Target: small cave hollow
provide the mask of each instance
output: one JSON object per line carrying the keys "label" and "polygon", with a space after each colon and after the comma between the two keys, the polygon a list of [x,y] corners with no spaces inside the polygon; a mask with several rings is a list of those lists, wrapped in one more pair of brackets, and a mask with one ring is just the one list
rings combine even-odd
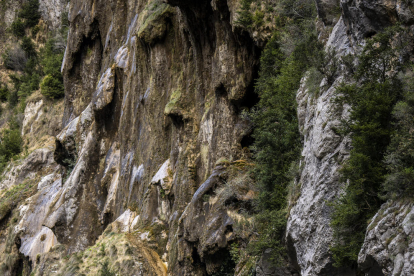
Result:
{"label": "small cave hollow", "polygon": [[254,86],[254,81],[252,81],[246,89],[246,91],[244,95],[241,99],[233,101],[232,102],[232,103],[235,108],[237,113],[240,113],[243,109],[247,109],[249,110],[255,106],[259,101],[260,100],[259,96],[256,92]]}
{"label": "small cave hollow", "polygon": [[244,136],[243,137],[240,143],[242,148],[249,148],[254,144],[255,140],[252,136],[251,132],[250,134],[248,134]]}
{"label": "small cave hollow", "polygon": [[219,84],[221,85],[217,87],[215,91],[215,94],[217,98],[220,98],[227,97],[227,91],[224,86],[223,84]]}
{"label": "small cave hollow", "polygon": [[206,266],[204,262],[202,262],[200,255],[199,255],[196,247],[195,246],[192,248],[192,252],[191,256],[192,260],[192,264],[196,270],[197,271],[201,271],[204,275],[208,274],[206,272]]}
{"label": "small cave hollow", "polygon": [[184,120],[182,116],[177,114],[171,114],[167,115],[169,116],[174,126],[175,127],[179,129],[182,129],[184,126]]}
{"label": "small cave hollow", "polygon": [[236,266],[236,264],[232,258],[230,254],[230,251],[226,248],[222,248],[213,255],[208,257],[207,261],[213,264],[219,264],[213,266],[217,268],[213,271],[207,271],[207,275],[209,276],[226,275],[234,275]]}

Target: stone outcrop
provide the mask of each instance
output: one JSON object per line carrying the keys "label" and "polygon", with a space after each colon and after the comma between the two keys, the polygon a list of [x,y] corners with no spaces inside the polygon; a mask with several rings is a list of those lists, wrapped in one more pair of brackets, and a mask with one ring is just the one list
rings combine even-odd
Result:
{"label": "stone outcrop", "polygon": [[[229,249],[241,238],[248,240],[253,233],[239,226],[249,218],[257,192],[248,175],[252,125],[242,114],[259,102],[254,90],[261,49],[272,30],[268,22],[262,32],[250,33],[236,24],[240,0],[139,0],[135,1],[93,0],[39,0],[42,17],[52,30],[60,27],[64,15],[70,22],[68,42],[62,67],[66,92],[65,99],[52,104],[38,94],[28,99],[23,121],[22,134],[27,137],[30,154],[20,163],[15,163],[6,169],[0,187],[0,192],[28,181],[35,183],[33,191],[27,199],[19,203],[18,212],[4,214],[2,219],[12,222],[11,227],[0,225],[1,242],[0,253],[9,252],[20,258],[13,263],[32,263],[33,275],[96,275],[104,268],[128,275],[212,275],[220,271],[232,271],[241,276],[254,271],[258,275],[357,275],[354,268],[335,268],[329,250],[332,240],[330,224],[332,210],[328,203],[344,193],[344,184],[339,182],[339,170],[350,151],[350,139],[338,136],[334,130],[349,113],[349,106],[339,108],[332,102],[338,85],[348,78],[340,71],[329,88],[323,79],[319,95],[310,93],[305,75],[297,94],[299,128],[304,140],[299,174],[290,196],[288,221],[285,240],[288,252],[283,268],[271,264],[271,251],[266,250],[253,268],[247,266],[244,259],[235,264]],[[407,25],[414,24],[414,17],[406,1],[316,0],[322,39],[327,48],[335,48],[338,57],[356,52],[365,39],[377,33],[398,20]],[[390,201],[382,207],[370,224],[359,258],[359,265],[367,275],[409,275],[413,273],[412,204],[404,201]],[[10,25],[20,4],[16,1],[3,12],[6,24]]]}
{"label": "stone outcrop", "polygon": [[338,197],[343,189],[343,185],[339,181],[339,169],[349,153],[349,140],[340,138],[332,129],[340,124],[340,119],[348,113],[345,107],[339,114],[336,107],[331,101],[335,91],[335,86],[341,82],[340,77],[330,88],[319,95],[311,95],[307,92],[304,79],[303,84],[297,94],[299,123],[301,131],[304,136],[304,146],[300,165],[302,169],[300,179],[297,184],[300,188],[300,194],[296,202],[290,202],[295,206],[291,209],[287,227],[287,241],[291,243],[294,250],[290,254],[296,255],[298,264],[301,268],[301,275],[354,275],[349,271],[344,271],[333,268],[329,247],[332,241],[332,230],[329,225],[331,210],[327,203]]}
{"label": "stone outcrop", "polygon": [[357,0],[341,0],[341,6],[344,20],[348,28],[348,34],[355,43],[361,43],[364,39],[372,36],[387,27],[388,27],[397,22],[407,25],[412,25],[414,22],[414,14],[412,11],[412,7],[407,1],[399,0],[377,0],[373,1]]}
{"label": "stone outcrop", "polygon": [[[251,107],[257,100],[252,87],[258,63],[259,51],[253,40],[232,27],[231,20],[234,13],[225,1],[202,1],[196,4],[178,1],[169,3],[155,1],[137,1],[134,5],[122,1],[114,2],[71,1],[69,11],[71,26],[63,67],[66,91],[63,130],[57,137],[55,159],[63,171],[62,188],[51,204],[43,225],[53,231],[59,243],[65,246],[70,253],[81,251],[92,245],[110,223],[116,220],[119,229],[131,228],[141,232],[145,241],[146,228],[168,228],[165,238],[157,242],[157,254],[170,264],[169,269],[173,275],[202,275],[207,271],[212,274],[221,263],[216,261],[222,256],[229,257],[227,245],[231,241],[233,219],[225,212],[223,203],[212,207],[198,195],[196,203],[192,199],[198,190],[215,177],[214,166],[218,159],[238,160],[244,158],[242,139],[249,134],[250,124],[239,115],[242,110]],[[192,223],[204,208],[219,208],[220,212],[213,212],[198,224]],[[132,217],[124,212],[128,209],[139,210],[139,216]],[[202,233],[194,231],[194,226],[206,230]],[[215,180],[214,187],[223,184]],[[209,264],[204,269],[201,260]],[[130,218],[135,226],[128,225]]]}
{"label": "stone outcrop", "polygon": [[[289,253],[301,269],[301,275],[356,275],[356,270],[333,267],[331,254],[328,249],[332,243],[332,230],[330,226],[331,207],[327,204],[340,196],[344,189],[344,185],[339,182],[339,171],[350,150],[350,142],[348,138],[342,139],[331,130],[339,125],[341,119],[346,118],[349,107],[345,106],[338,110],[331,100],[335,97],[335,87],[341,82],[346,80],[342,74],[337,74],[335,83],[328,89],[324,89],[320,95],[313,95],[307,92],[306,76],[297,94],[299,126],[304,139],[304,147],[302,153],[300,179],[297,184],[298,192],[292,205],[287,227],[287,240]],[[342,15],[333,29],[326,43],[326,47],[331,47],[335,49],[339,57],[351,53],[358,52],[365,39],[374,35],[389,26],[398,21],[408,25],[413,23],[411,9],[400,1],[346,1],[342,0],[340,4],[342,9]],[[381,251],[378,245],[378,231],[369,230],[358,262],[368,275],[382,275],[381,268],[385,275],[410,275],[410,270],[409,266],[411,255],[407,254],[404,259],[401,254],[395,264],[398,274],[393,274],[393,256],[385,249]],[[319,0],[320,7],[318,10],[320,18],[326,23],[326,14],[320,11],[330,3]],[[406,211],[397,212],[400,216]],[[326,84],[323,79],[321,87]],[[406,264],[405,271],[402,264]],[[385,210],[380,210],[380,214]]]}
{"label": "stone outcrop", "polygon": [[397,200],[385,203],[371,221],[368,227],[363,247],[359,253],[358,262],[361,269],[367,276],[380,275],[414,275],[414,242],[413,238],[414,234],[414,204],[409,200]]}
{"label": "stone outcrop", "polygon": [[68,10],[67,10],[69,2],[68,0],[39,0],[39,10],[41,14],[43,20],[47,22],[48,26],[52,29],[58,29],[62,26],[62,22],[64,22],[67,15]]}
{"label": "stone outcrop", "polygon": [[[344,186],[339,180],[339,170],[349,154],[351,140],[342,138],[333,130],[341,125],[341,119],[348,117],[349,107],[345,106],[340,109],[331,101],[336,95],[336,87],[342,82],[346,80],[342,74],[338,74],[335,81],[330,87],[326,88],[326,80],[322,79],[320,94],[311,94],[307,87],[307,75],[303,78],[301,86],[297,94],[299,128],[303,136],[304,142],[300,164],[301,171],[299,180],[296,184],[296,194],[289,203],[292,207],[287,226],[287,239],[289,254],[301,269],[301,275],[355,275],[355,271],[347,268],[333,268],[332,259],[329,249],[332,242],[332,230],[330,226],[330,218],[332,211],[328,203],[336,199],[343,192]],[[333,29],[325,47],[333,47],[339,56],[354,52],[347,34],[343,18],[341,17]]]}
{"label": "stone outcrop", "polygon": [[[62,25],[62,21],[63,17],[67,16],[69,0],[39,0],[39,11],[41,15],[43,21],[45,21],[50,30],[54,30],[59,29]],[[6,27],[10,27],[13,22],[17,17],[18,12],[25,1],[23,0],[4,0],[2,3],[2,9],[0,13],[0,21],[5,23]]]}

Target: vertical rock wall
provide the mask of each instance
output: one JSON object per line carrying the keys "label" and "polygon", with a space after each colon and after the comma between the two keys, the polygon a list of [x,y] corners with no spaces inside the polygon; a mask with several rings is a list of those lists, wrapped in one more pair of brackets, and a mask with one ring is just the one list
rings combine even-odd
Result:
{"label": "vertical rock wall", "polygon": [[[169,253],[164,259],[172,265],[171,270],[174,275],[195,275],[213,271],[221,264],[220,256],[226,253],[227,243],[223,236],[231,240],[233,220],[222,209],[201,220],[202,196],[206,191],[199,190],[210,183],[215,187],[222,184],[212,171],[218,159],[237,160],[244,158],[242,139],[250,133],[250,126],[240,115],[241,111],[254,105],[258,101],[253,91],[253,80],[258,68],[258,49],[248,35],[234,29],[231,23],[232,13],[226,1],[200,1],[196,3],[181,1],[172,1],[168,4],[161,1],[75,1],[70,2],[69,18],[71,25],[63,67],[66,91],[63,130],[57,137],[55,159],[66,170],[60,191],[50,207],[43,224],[53,230],[59,243],[66,245],[69,252],[77,252],[93,245],[106,226],[129,208],[139,208],[138,227],[157,225],[168,229],[168,244],[161,249],[160,256]],[[197,258],[208,266],[200,267]],[[215,223],[206,228],[209,221]],[[203,237],[210,237],[207,243]]]}

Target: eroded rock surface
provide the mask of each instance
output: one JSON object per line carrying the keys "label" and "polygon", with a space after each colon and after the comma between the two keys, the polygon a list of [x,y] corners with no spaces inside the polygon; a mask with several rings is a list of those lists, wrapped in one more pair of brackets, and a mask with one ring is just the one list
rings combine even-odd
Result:
{"label": "eroded rock surface", "polygon": [[[1,191],[29,180],[37,184],[32,195],[20,205],[14,228],[8,230],[7,242],[26,264],[32,262],[34,275],[78,275],[97,275],[104,264],[124,275],[210,275],[231,266],[237,275],[246,275],[246,268],[231,259],[229,246],[236,241],[237,235],[250,236],[248,230],[235,234],[236,224],[244,219],[241,210],[250,212],[257,192],[249,179],[229,174],[236,171],[240,174],[248,167],[249,153],[242,149],[250,146],[251,123],[242,116],[242,112],[254,106],[258,99],[254,92],[254,80],[257,76],[261,47],[273,31],[267,21],[261,32],[249,33],[235,24],[240,0],[165,0],[110,1],[98,0],[40,0],[41,17],[53,29],[59,27],[67,10],[70,27],[67,47],[62,67],[66,92],[65,99],[52,105],[39,95],[27,102],[22,132],[29,140],[30,156],[7,169],[0,187]],[[337,86],[347,78],[338,72],[333,84],[327,87],[324,79],[321,94],[311,94],[307,88],[305,76],[297,95],[299,125],[304,144],[300,166],[300,176],[290,200],[286,240],[289,255],[283,268],[271,265],[270,251],[265,251],[254,270],[259,275],[356,275],[355,270],[334,268],[329,250],[332,239],[330,224],[331,208],[326,204],[340,195],[345,188],[338,180],[340,166],[349,154],[350,140],[339,137],[333,130],[349,112],[349,107],[337,108],[332,101]],[[364,40],[398,20],[408,25],[414,23],[414,17],[406,1],[318,0],[316,4],[323,31],[329,34],[322,40],[340,56],[354,52]],[[370,227],[358,262],[368,275],[412,275],[412,203],[390,202],[376,215]],[[13,21],[19,5],[10,3],[3,15],[7,26]],[[0,252],[7,250],[1,245]]]}
{"label": "eroded rock surface", "polygon": [[414,275],[414,239],[414,204],[406,200],[397,200],[385,203],[374,217],[368,227],[364,243],[358,257],[358,263],[361,268],[368,276],[379,275]]}

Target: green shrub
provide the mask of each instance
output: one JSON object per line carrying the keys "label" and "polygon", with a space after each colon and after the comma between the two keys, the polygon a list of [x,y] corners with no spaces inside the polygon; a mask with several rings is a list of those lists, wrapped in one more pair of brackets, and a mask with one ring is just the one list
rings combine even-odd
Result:
{"label": "green shrub", "polygon": [[102,264],[101,269],[99,271],[99,276],[115,276],[116,274],[109,269],[109,261],[107,260],[103,263]]}
{"label": "green shrub", "polygon": [[41,17],[41,15],[39,11],[39,0],[29,0],[22,5],[22,8],[19,13],[19,17],[23,19],[24,19],[25,27],[30,28],[31,28],[37,25]]}
{"label": "green shrub", "polygon": [[241,2],[241,6],[237,13],[238,15],[238,17],[235,23],[247,29],[252,25],[253,21],[253,16],[250,10],[251,6],[252,0],[242,0]]}
{"label": "green shrub", "polygon": [[30,85],[27,83],[22,83],[20,86],[18,91],[17,94],[20,99],[23,98],[25,98],[31,94],[31,92]]}
{"label": "green shrub", "polygon": [[32,32],[31,33],[32,37],[37,37],[35,36],[39,33],[40,29],[40,28],[37,24],[33,29],[32,27]]}
{"label": "green shrub", "polygon": [[265,16],[263,12],[259,10],[257,10],[254,14],[253,18],[252,16],[252,22],[256,25],[254,26],[259,27],[263,25],[264,23],[264,16]]}
{"label": "green shrub", "polygon": [[282,14],[287,17],[296,20],[303,20],[309,18],[313,19],[316,15],[316,6],[313,0],[281,0],[279,4],[283,7],[281,10]]}
{"label": "green shrub", "polygon": [[12,108],[16,106],[18,102],[18,92],[15,90],[9,93],[8,99],[9,107]]}
{"label": "green shrub", "polygon": [[25,53],[26,53],[29,58],[33,58],[37,56],[37,54],[34,43],[32,41],[30,38],[25,36],[25,37],[22,38],[21,47]]}
{"label": "green shrub", "polygon": [[336,56],[336,52],[334,48],[330,48],[325,51],[325,50],[320,49],[314,53],[313,57],[312,55],[311,63],[314,67],[316,69],[325,77],[328,85],[331,86],[336,78],[340,65],[339,60]]}
{"label": "green shrub", "polygon": [[9,93],[9,89],[8,89],[7,85],[0,85],[0,101],[4,102],[7,101]]}
{"label": "green shrub", "polygon": [[0,156],[2,160],[2,162],[7,162],[14,156],[18,154],[22,151],[22,146],[23,142],[20,131],[19,126],[15,118],[12,118],[9,123],[9,127],[8,129],[4,129],[1,133],[0,152]]}
{"label": "green shrub", "polygon": [[25,34],[25,25],[21,19],[19,18],[17,18],[11,25],[10,29],[11,29],[12,34],[19,38],[23,37]]}
{"label": "green shrub", "polygon": [[46,44],[41,53],[41,64],[43,68],[43,71],[46,76],[43,80],[41,84],[41,92],[45,97],[52,98],[59,98],[64,96],[63,78],[60,71],[62,63],[63,58],[63,54],[62,49],[55,47],[55,39],[49,39]]}
{"label": "green shrub", "polygon": [[43,71],[45,75],[53,75],[51,74],[57,75],[61,74],[60,70],[61,68],[63,57],[63,53],[62,49],[55,47],[55,39],[51,38],[46,43],[44,48],[42,48],[41,53],[41,64],[43,68]]}
{"label": "green shrub", "polygon": [[41,92],[44,96],[51,99],[55,99],[60,98],[64,96],[64,90],[63,81],[61,77],[53,75],[47,75],[40,84]]}

